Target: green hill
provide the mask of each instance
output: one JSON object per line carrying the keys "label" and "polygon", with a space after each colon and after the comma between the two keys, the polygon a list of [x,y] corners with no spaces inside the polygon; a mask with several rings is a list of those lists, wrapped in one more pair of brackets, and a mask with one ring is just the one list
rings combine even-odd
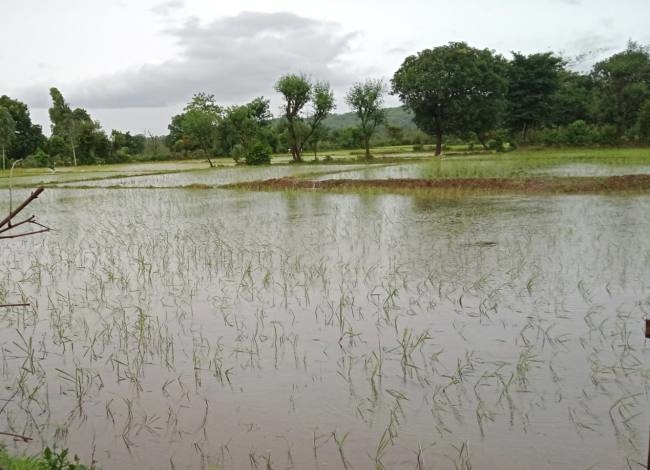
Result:
{"label": "green hill", "polygon": [[[388,126],[401,128],[405,130],[416,130],[416,126],[412,121],[412,113],[401,107],[386,108],[387,124]],[[339,130],[358,125],[359,121],[355,114],[351,112],[347,113],[339,114],[334,114],[325,119],[324,126],[332,130]]]}

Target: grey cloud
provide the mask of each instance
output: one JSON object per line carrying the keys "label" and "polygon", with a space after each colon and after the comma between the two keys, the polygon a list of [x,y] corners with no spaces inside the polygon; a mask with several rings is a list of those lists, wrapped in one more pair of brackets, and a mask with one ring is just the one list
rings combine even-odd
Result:
{"label": "grey cloud", "polygon": [[[289,13],[276,13],[270,14],[246,12],[233,17],[223,18],[204,25],[195,18],[188,19],[182,26],[164,31],[174,38],[182,51],[178,58],[159,64],[148,64],[132,70],[118,72],[112,75],[60,87],[65,97],[76,106],[104,108],[158,107],[171,105],[186,101],[194,92],[203,91],[213,94],[223,103],[234,103],[263,94],[272,94],[274,82],[284,73],[303,72],[319,80],[327,80],[335,87],[352,82],[344,67],[336,67],[355,34],[343,33],[336,24],[305,18]],[[32,94],[32,104],[42,103],[42,89]]]}
{"label": "grey cloud", "polygon": [[170,0],[163,2],[156,5],[151,8],[150,11],[158,15],[163,16],[168,16],[174,12],[174,11],[179,9],[183,7],[184,3],[182,0]]}
{"label": "grey cloud", "polygon": [[589,71],[594,64],[624,47],[625,42],[621,37],[607,36],[595,33],[591,33],[583,36],[574,41],[569,44],[566,50],[559,51],[568,61],[569,67],[577,71],[585,72]]}

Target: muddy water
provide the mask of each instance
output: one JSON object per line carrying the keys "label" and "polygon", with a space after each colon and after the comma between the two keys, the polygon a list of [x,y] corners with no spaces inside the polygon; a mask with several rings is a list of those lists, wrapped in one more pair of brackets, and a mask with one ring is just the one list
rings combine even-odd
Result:
{"label": "muddy water", "polygon": [[46,444],[67,448],[108,468],[370,468],[624,469],[644,460],[648,438],[650,351],[643,338],[643,318],[650,313],[650,196],[493,197],[446,200],[387,195],[370,196],[169,189],[76,190],[51,189],[31,209],[58,231],[36,238],[15,240],[0,246],[0,291],[8,301],[27,297],[34,307],[1,312],[2,381],[0,428],[35,437],[33,447],[15,444],[15,452],[32,452]]}

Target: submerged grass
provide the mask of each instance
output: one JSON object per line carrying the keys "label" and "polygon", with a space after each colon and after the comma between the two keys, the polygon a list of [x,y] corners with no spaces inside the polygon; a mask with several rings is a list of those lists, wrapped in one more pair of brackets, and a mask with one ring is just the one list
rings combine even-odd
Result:
{"label": "submerged grass", "polygon": [[[115,468],[459,468],[512,468],[526,460],[551,468],[627,468],[626,462],[638,459],[646,444],[650,351],[635,332],[650,306],[646,280],[650,276],[649,197],[521,197],[469,198],[458,179],[424,179],[424,189],[411,182],[346,180],[340,183],[293,179],[277,194],[214,189],[220,171],[207,170],[174,180],[165,189],[53,189],[34,206],[58,232],[0,245],[0,299],[26,301],[31,307],[0,310],[0,376],[6,386],[0,390],[0,429],[34,438],[24,451],[32,454],[53,443]],[[650,175],[631,178],[531,178],[553,184],[646,181]],[[475,194],[490,194],[496,181],[525,186],[527,178],[474,178]],[[258,171],[242,166],[220,181],[299,173],[287,171]],[[368,192],[369,196],[322,194],[317,185],[332,191]],[[409,197],[380,194],[405,191]]]}

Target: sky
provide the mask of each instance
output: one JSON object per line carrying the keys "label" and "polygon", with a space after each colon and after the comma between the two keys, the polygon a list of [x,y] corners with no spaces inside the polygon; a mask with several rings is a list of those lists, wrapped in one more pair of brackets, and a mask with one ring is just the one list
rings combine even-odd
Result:
{"label": "sky", "polygon": [[[112,128],[135,133],[165,134],[172,116],[179,113],[195,92],[208,92],[222,105],[241,104],[261,95],[271,99],[272,112],[279,114],[280,100],[272,86],[283,73],[305,73],[314,80],[327,80],[335,91],[338,112],[348,111],[342,98],[353,83],[370,78],[381,78],[387,83],[407,56],[454,41],[464,41],[476,48],[489,48],[509,58],[511,51],[527,53],[552,51],[565,57],[576,70],[587,71],[595,62],[624,49],[629,40],[650,45],[650,0],[329,0],[325,1],[291,0],[0,0],[1,21],[0,34],[0,92],[27,103],[32,117],[49,134],[49,87],[57,87],[72,107],[84,107],[109,133]],[[400,105],[396,97],[386,96],[386,105]]]}

